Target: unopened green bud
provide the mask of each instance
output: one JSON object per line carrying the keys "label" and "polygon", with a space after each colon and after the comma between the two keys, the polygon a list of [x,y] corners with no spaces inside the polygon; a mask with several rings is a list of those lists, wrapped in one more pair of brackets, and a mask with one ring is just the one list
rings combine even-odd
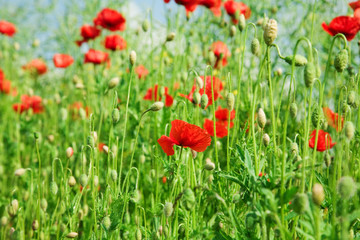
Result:
{"label": "unopened green bud", "polygon": [[131,65],[132,65],[133,67],[136,62],[136,57],[137,59],[136,54],[136,52],[132,50],[129,55],[129,60]]}
{"label": "unopened green bud", "polygon": [[166,202],[164,206],[164,209],[163,209],[165,217],[167,218],[171,216],[173,211],[173,204],[170,202]]}
{"label": "unopened green bud", "polygon": [[261,107],[258,111],[257,121],[260,127],[261,128],[263,129],[265,127],[266,123],[266,117],[265,113]]}
{"label": "unopened green bud", "polygon": [[193,103],[197,105],[198,104],[200,104],[201,98],[201,96],[199,92],[195,92],[193,96]]}
{"label": "unopened green bud", "polygon": [[55,196],[56,195],[58,191],[58,187],[56,183],[56,181],[55,183],[54,181],[50,183],[50,192]]}
{"label": "unopened green bud", "polygon": [[116,170],[111,170],[111,178],[114,182],[118,179],[117,178],[118,175]]}
{"label": "unopened green bud", "polygon": [[325,199],[325,195],[324,190],[322,185],[318,183],[317,183],[313,186],[312,191],[312,199],[315,204],[319,206],[320,206],[324,199]]}
{"label": "unopened green bud", "polygon": [[260,56],[261,52],[261,48],[259,40],[256,38],[254,38],[251,43],[251,50],[252,54],[256,56]]}
{"label": "unopened green bud", "polygon": [[88,146],[94,147],[95,146],[95,142],[94,137],[90,135],[90,136],[87,137],[87,145],[90,145]]}
{"label": "unopened green bud", "polygon": [[215,169],[215,164],[211,161],[212,160],[208,158],[207,157],[206,162],[204,166],[204,170],[205,169],[209,171],[211,171]]}
{"label": "unopened green bud", "polygon": [[66,235],[67,238],[72,238],[70,239],[75,238],[78,236],[78,233],[76,232],[71,232]]}
{"label": "unopened green bud", "polygon": [[114,108],[112,112],[112,120],[113,124],[115,124],[119,122],[120,118],[120,113],[119,109],[115,108]]}
{"label": "unopened green bud", "polygon": [[83,175],[80,175],[79,181],[82,187],[85,187],[86,186],[88,182],[88,178],[86,174],[81,174]]}
{"label": "unopened green bud", "polygon": [[296,118],[298,109],[297,106],[297,105],[294,101],[292,104],[291,102],[290,109],[290,114],[292,118]]}
{"label": "unopened green bud", "polygon": [[[295,66],[299,67],[301,66],[305,66],[308,62],[306,58],[304,56],[296,54],[295,57],[294,62],[295,60]],[[292,65],[293,57],[294,56],[288,56],[284,59],[288,64]]]}
{"label": "unopened green bud", "polygon": [[238,27],[241,32],[245,29],[246,25],[246,23],[245,16],[242,14],[240,14],[238,23]]}
{"label": "unopened green bud", "polygon": [[38,132],[34,132],[34,137],[36,140],[40,138],[40,133]]}
{"label": "unopened green bud", "polygon": [[356,95],[355,91],[350,91],[348,95],[347,102],[349,105],[353,105],[355,103],[356,99]]}
{"label": "unopened green bud", "polygon": [[150,108],[150,111],[157,111],[161,110],[164,106],[164,103],[162,102],[156,102],[152,104]]}
{"label": "unopened green bud", "polygon": [[304,193],[297,193],[294,198],[293,203],[292,201],[294,211],[298,214],[303,214],[308,208],[309,204],[307,195]]}
{"label": "unopened green bud", "polygon": [[265,43],[269,46],[273,43],[277,36],[278,27],[277,26],[277,21],[273,19],[269,19],[266,24],[265,26],[263,35]]}
{"label": "unopened green bud", "polygon": [[308,87],[308,88],[312,86],[315,80],[316,76],[316,70],[313,62],[309,62],[305,67],[304,72],[304,78],[306,87]]}
{"label": "unopened green bud", "polygon": [[146,19],[145,19],[142,24],[142,28],[144,32],[147,32],[149,28],[150,24],[148,20]]}
{"label": "unopened green bud", "polygon": [[42,200],[41,198],[40,206],[43,211],[46,212],[48,205],[47,201],[44,197]]}
{"label": "unopened green bud", "polygon": [[299,154],[298,153],[298,149],[299,151],[298,146],[299,145],[295,142],[294,141],[291,145],[291,153],[295,155]]}
{"label": "unopened green bud", "polygon": [[140,229],[138,228],[137,227],[136,234],[136,240],[142,240],[142,234]]}
{"label": "unopened green bud", "polygon": [[230,36],[233,37],[236,35],[236,28],[233,24],[230,28]]}
{"label": "unopened green bud", "polygon": [[202,89],[204,85],[204,82],[202,78],[198,76],[195,78],[196,82],[195,80],[196,86],[198,89]]}
{"label": "unopened green bud", "polygon": [[334,66],[338,73],[339,72],[343,72],[346,68],[348,64],[348,53],[346,49],[343,49],[339,51],[339,52],[335,57],[334,62]]}
{"label": "unopened green bud", "polygon": [[324,156],[324,161],[326,166],[329,167],[331,163],[331,157],[329,153],[327,151]]}
{"label": "unopened green bud", "polygon": [[200,105],[202,109],[205,109],[207,107],[208,103],[208,98],[207,94],[203,94],[201,97]]}
{"label": "unopened green bud", "polygon": [[263,136],[263,140],[262,138],[264,146],[267,147],[268,146],[270,142],[270,138],[268,134],[266,132]]}
{"label": "unopened green bud", "polygon": [[353,179],[351,177],[347,176],[345,176],[340,179],[337,185],[337,190],[340,195],[341,198],[345,200],[347,200],[351,198],[355,194],[356,190],[356,186]]}
{"label": "unopened green bud", "polygon": [[68,183],[70,187],[72,187],[76,185],[76,178],[75,180],[74,176],[70,176],[68,180]]}
{"label": "unopened green bud", "polygon": [[102,223],[106,230],[109,230],[111,225],[111,221],[109,216],[105,216],[103,219]]}
{"label": "unopened green bud", "polygon": [[166,38],[167,43],[168,42],[173,41],[175,37],[175,33],[173,32],[172,32],[168,34]]}
{"label": "unopened green bud", "polygon": [[35,232],[39,227],[39,223],[38,220],[34,220],[32,223],[32,228]]}
{"label": "unopened green bud", "polygon": [[355,132],[355,128],[353,123],[349,121],[348,120],[345,124],[345,135],[348,139],[350,141],[353,137]]}
{"label": "unopened green bud", "polygon": [[227,95],[226,99],[227,107],[228,110],[231,111],[234,109],[234,105],[235,101],[234,94],[230,92]]}

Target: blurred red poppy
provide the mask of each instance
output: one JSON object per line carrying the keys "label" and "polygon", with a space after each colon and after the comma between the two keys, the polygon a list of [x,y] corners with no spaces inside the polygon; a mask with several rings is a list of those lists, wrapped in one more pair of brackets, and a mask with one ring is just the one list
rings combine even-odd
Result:
{"label": "blurred red poppy", "polygon": [[0,33],[11,37],[16,33],[16,29],[15,25],[11,23],[4,20],[0,20]]}
{"label": "blurred red poppy", "polygon": [[90,113],[90,108],[88,106],[84,107],[83,108],[83,104],[80,102],[75,102],[69,106],[69,110],[71,114],[73,119],[75,119],[79,117],[79,110],[81,109],[85,110],[86,116],[88,117]]}
{"label": "blurred red poppy", "polygon": [[338,16],[331,21],[329,25],[327,25],[324,21],[322,24],[323,29],[332,36],[334,36],[339,33],[340,33],[344,34],[348,41],[351,41],[356,35],[360,29],[360,26],[357,19],[353,17],[345,16]]}
{"label": "blurred red poppy", "polygon": [[[210,50],[213,51],[214,54],[216,58],[216,61],[214,67],[216,68],[220,68],[222,65],[223,67],[227,65],[227,57],[230,57],[231,55],[231,54],[226,45],[226,44],[220,41],[216,41],[218,42],[215,42],[211,45]],[[219,61],[223,60],[222,61],[222,62]]]}
{"label": "blurred red poppy", "polygon": [[100,51],[94,50],[95,49],[90,49],[85,55],[84,59],[84,63],[88,63],[99,64],[109,61],[108,53]]}
{"label": "blurred red poppy", "polygon": [[139,79],[145,79],[145,78],[148,74],[149,72],[144,65],[140,65],[135,68],[135,72],[138,76]]}
{"label": "blurred red poppy", "polygon": [[[226,122],[218,121],[217,120],[215,124],[216,126],[216,135],[218,138],[222,138],[228,135],[227,125]],[[205,119],[204,126],[203,126],[205,130],[209,133],[210,136],[214,137],[214,123],[213,121],[209,119]]]}
{"label": "blurred red poppy", "polygon": [[[319,130],[318,134],[317,151],[322,152],[326,150],[331,149],[336,143],[337,142],[332,142],[332,140],[329,133],[326,132],[322,130]],[[309,141],[309,147],[314,149],[315,145],[316,132],[316,128],[311,134],[310,137],[311,137]]]}
{"label": "blurred red poppy", "polygon": [[105,48],[112,50],[122,50],[126,48],[127,44],[126,42],[121,36],[117,35],[110,35],[105,38]]}
{"label": "blurred red poppy", "polygon": [[[157,101],[161,101],[161,96],[158,96],[158,86],[157,84],[153,87],[155,88],[150,88],[148,89],[146,94],[143,99],[146,100]],[[168,107],[172,106],[173,102],[173,98],[172,96],[168,94],[168,87],[164,87],[165,93],[164,92],[165,98],[165,106]]]}
{"label": "blurred red poppy", "polygon": [[207,147],[211,144],[211,138],[207,132],[203,129],[195,125],[186,122],[181,120],[173,120],[171,123],[172,127],[170,131],[170,136],[168,137],[164,135],[158,139],[158,142],[165,153],[169,156],[174,155],[174,151],[173,146],[176,145],[186,148],[188,147],[197,152],[201,152],[205,151]]}
{"label": "blurred red poppy", "polygon": [[204,6],[211,10],[215,16],[221,16],[221,9],[222,0],[198,0],[200,5]]}
{"label": "blurred red poppy", "polygon": [[[220,91],[223,89],[223,85],[221,81],[217,77],[213,76],[213,82],[214,94],[214,98],[215,102],[219,97],[221,97]],[[207,76],[205,85],[205,93],[208,97],[208,104],[207,106],[211,105],[213,103],[211,85],[211,76]],[[194,95],[196,88],[195,81],[194,79],[194,84],[191,90],[191,91],[188,95],[180,94],[180,96],[184,97],[191,101],[193,101],[193,93]],[[199,92],[201,95],[204,94],[204,87],[200,89]],[[204,78],[205,77],[201,76],[202,80],[204,80]]]}
{"label": "blurred red poppy", "polygon": [[28,70],[32,73],[39,75],[45,74],[47,71],[47,67],[44,61],[40,59],[33,59],[27,64],[22,67],[24,70]]}
{"label": "blurred red poppy", "polygon": [[350,2],[349,5],[354,11],[358,8],[360,8],[360,1],[353,1],[355,2]]}
{"label": "blurred red poppy", "polygon": [[[334,113],[331,109],[327,107],[323,107],[323,111],[325,116],[327,120],[329,125],[334,128],[337,130],[335,131],[339,131],[338,126],[339,117],[338,113]],[[340,125],[340,131],[342,130],[344,122],[344,118],[342,117],[341,116]]]}
{"label": "blurred red poppy", "polygon": [[103,150],[104,152],[103,147],[107,145],[105,143],[101,143],[101,141],[98,145],[99,152],[103,152]]}
{"label": "blurred red poppy", "polygon": [[17,103],[13,105],[13,108],[15,112],[17,112],[21,113],[30,109],[30,108],[32,109],[34,114],[38,114],[43,112],[44,110],[44,108],[42,104],[42,98],[39,96],[34,96],[22,95],[21,98],[21,103]]}
{"label": "blurred red poppy", "polygon": [[104,8],[101,12],[99,12],[97,16],[94,20],[94,25],[98,25],[111,31],[124,31],[126,27],[125,22],[126,24],[126,20],[122,15],[122,14],[117,11],[113,9],[108,8]]}
{"label": "blurred red poppy", "polygon": [[74,61],[73,57],[69,55],[65,54],[56,54],[53,56],[53,60],[55,67],[60,68],[66,68],[71,65]]}
{"label": "blurred red poppy", "polygon": [[169,3],[171,1],[169,0],[164,0],[165,3]]}
{"label": "blurred red poppy", "polygon": [[0,81],[4,79],[4,74],[1,68],[0,70]]}
{"label": "blurred red poppy", "polygon": [[244,15],[245,19],[246,19],[250,18],[251,14],[251,11],[249,7],[245,4],[241,2],[236,2],[232,0],[229,0],[224,3],[224,7],[227,13],[231,18],[233,23],[236,24],[238,23],[238,16],[242,14]]}
{"label": "blurred red poppy", "polygon": [[[215,118],[219,121],[223,123],[227,126],[228,125],[227,123],[229,116],[229,110],[226,108],[222,109],[220,105],[217,110],[215,112]],[[232,121],[235,117],[235,110],[232,110],[230,113],[230,128],[232,128],[234,124]]]}
{"label": "blurred red poppy", "polygon": [[176,3],[180,5],[183,5],[184,6],[186,10],[186,14],[189,15],[190,12],[194,12],[196,9],[199,3],[199,0],[175,0]]}
{"label": "blurred red poppy", "polygon": [[6,94],[10,94],[11,92],[11,82],[8,80],[5,79],[1,80],[0,78],[0,92],[2,92]]}
{"label": "blurred red poppy", "polygon": [[86,42],[91,39],[94,39],[100,35],[100,30],[94,26],[93,26],[86,24],[81,27],[81,36],[84,38],[81,40],[76,42],[78,46],[81,46],[82,43]]}

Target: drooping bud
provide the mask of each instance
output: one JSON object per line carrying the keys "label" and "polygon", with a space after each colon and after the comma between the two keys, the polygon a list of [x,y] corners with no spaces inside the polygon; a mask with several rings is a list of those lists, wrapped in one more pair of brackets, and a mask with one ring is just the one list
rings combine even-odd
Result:
{"label": "drooping bud", "polygon": [[112,170],[111,173],[111,178],[114,182],[118,179],[117,178],[118,175],[116,170]]}
{"label": "drooping bud", "polygon": [[201,96],[199,92],[195,92],[193,96],[193,103],[197,105],[198,104],[200,104],[201,98]]}
{"label": "drooping bud", "polygon": [[345,135],[348,139],[350,141],[353,137],[355,132],[355,128],[353,123],[351,121],[347,121],[345,124]]}
{"label": "drooping bud", "polygon": [[238,23],[238,27],[241,32],[245,29],[246,25],[246,23],[245,16],[242,14],[240,14]]}
{"label": "drooping bud", "polygon": [[209,171],[211,171],[215,169],[215,164],[210,160],[212,159],[208,158],[207,157],[206,162],[204,166],[204,170],[205,169]]}
{"label": "drooping bud", "polygon": [[142,240],[142,234],[140,229],[138,228],[137,227],[136,234],[136,240]]}
{"label": "drooping bud", "polygon": [[[301,66],[305,66],[308,62],[306,58],[304,56],[296,54],[295,56],[294,63],[295,61],[295,66],[299,67]],[[292,65],[293,57],[293,55],[289,56],[288,56],[283,59],[289,64]]]}
{"label": "drooping bud", "polygon": [[76,232],[71,232],[66,235],[67,238],[72,238],[70,239],[75,238],[78,236],[78,233]]}
{"label": "drooping bud", "polygon": [[251,43],[251,50],[252,54],[256,56],[260,56],[261,53],[261,49],[259,40],[256,38],[254,38]]}
{"label": "drooping bud", "polygon": [[291,145],[291,153],[295,155],[299,154],[298,153],[298,149],[299,151],[298,146],[299,145],[295,142],[294,141]]}
{"label": "drooping bud", "polygon": [[170,202],[166,202],[164,206],[164,209],[163,209],[165,217],[167,218],[171,216],[173,211],[173,204]]}
{"label": "drooping bud", "polygon": [[262,138],[264,146],[267,147],[268,146],[270,142],[270,138],[268,134],[266,132],[263,136],[263,140]]}
{"label": "drooping bud", "polygon": [[350,91],[348,95],[347,102],[349,105],[353,105],[355,103],[356,99],[356,95],[355,91]]}
{"label": "drooping bud", "polygon": [[265,27],[263,36],[264,38],[265,43],[269,46],[270,45],[273,43],[277,36],[278,27],[277,26],[277,21],[273,19],[269,19],[266,24]]}
{"label": "drooping bud", "polygon": [[58,187],[56,183],[57,182],[52,181],[50,184],[50,192],[55,196],[56,195],[58,191]]}
{"label": "drooping bud", "polygon": [[8,210],[8,214],[12,217],[14,217],[16,215],[19,208],[19,203],[17,199],[16,199],[12,200],[12,201],[8,207],[7,212]]}
{"label": "drooping bud", "polygon": [[266,117],[265,113],[262,108],[259,108],[258,112],[257,121],[260,127],[261,128],[263,129],[265,127],[266,123]]}
{"label": "drooping bud", "polygon": [[111,79],[108,84],[108,88],[110,89],[114,88],[119,84],[120,80],[120,79],[119,77],[115,77]]}
{"label": "drooping bud", "polygon": [[356,190],[356,186],[353,179],[351,177],[347,176],[345,176],[340,179],[337,185],[337,190],[340,195],[344,200],[348,200],[349,199],[355,194]]}
{"label": "drooping bud", "polygon": [[230,28],[230,36],[233,37],[236,35],[236,28],[233,24]]}
{"label": "drooping bud", "polygon": [[66,154],[67,158],[71,158],[72,157],[74,152],[72,147],[68,147],[66,150]]}
{"label": "drooping bud", "polygon": [[319,108],[316,104],[313,108],[313,111],[311,117],[312,123],[314,127],[317,127],[318,120],[319,122],[319,126],[322,126],[323,125],[325,120],[324,119],[323,111],[320,111],[320,115],[319,112]]}
{"label": "drooping bud", "polygon": [[294,198],[294,199],[292,203],[294,211],[298,214],[303,214],[308,208],[309,204],[307,195],[304,193],[297,193]]}
{"label": "drooping bud", "polygon": [[99,178],[96,174],[94,177],[94,185],[96,188],[99,184]]}
{"label": "drooping bud", "polygon": [[8,218],[6,216],[2,216],[0,221],[2,226],[6,226],[8,222]]}
{"label": "drooping bud", "polygon": [[109,216],[105,216],[103,219],[102,223],[107,231],[108,230],[109,230],[111,225],[111,221]]}
{"label": "drooping bud", "polygon": [[68,180],[68,183],[70,187],[72,187],[76,185],[76,178],[75,180],[74,176],[70,176]]}
{"label": "drooping bud", "polygon": [[40,206],[43,211],[46,212],[48,205],[47,200],[44,198],[42,198],[40,202]]}
{"label": "drooping bud", "polygon": [[230,112],[231,111],[234,109],[234,105],[235,101],[234,94],[230,92],[229,92],[226,97],[227,108]]}
{"label": "drooping bud", "polygon": [[81,174],[83,175],[80,175],[79,181],[82,187],[86,186],[88,181],[88,178],[86,174]]}
{"label": "drooping bud", "polygon": [[148,20],[149,19],[145,19],[142,24],[142,28],[144,32],[147,32],[149,28],[150,24]]}
{"label": "drooping bud", "polygon": [[196,202],[195,196],[193,192],[190,188],[188,188],[183,192],[182,201],[182,205],[186,210],[191,211],[194,206]]}
{"label": "drooping bud", "polygon": [[38,220],[34,220],[32,223],[32,228],[35,232],[39,227],[39,223]]}
{"label": "drooping bud", "polygon": [[166,38],[167,43],[168,42],[173,41],[175,37],[175,33],[173,32],[172,32],[168,34]]}
{"label": "drooping bud", "polygon": [[290,109],[290,114],[292,118],[296,118],[298,109],[297,106],[297,105],[294,101],[292,104],[291,102]]}
{"label": "drooping bud", "polygon": [[207,107],[208,103],[208,98],[207,94],[203,94],[201,97],[200,105],[202,109],[205,109]]}
{"label": "drooping bud", "polygon": [[164,103],[162,102],[156,102],[152,104],[150,108],[150,111],[157,111],[161,110],[164,106]]}
{"label": "drooping bud", "polygon": [[325,195],[324,190],[322,185],[318,183],[314,184],[314,185],[312,189],[312,199],[315,204],[319,206],[320,206],[324,199],[325,199]]}
{"label": "drooping bud", "polygon": [[198,76],[194,79],[196,79],[196,86],[198,89],[202,89],[204,85],[204,82],[202,78]]}
{"label": "drooping bud", "polygon": [[315,80],[316,76],[316,71],[315,66],[313,62],[309,62],[305,67],[304,72],[304,78],[306,87],[308,87],[308,88],[312,86]]}
{"label": "drooping bud", "polygon": [[112,112],[112,120],[113,124],[115,124],[119,122],[120,118],[120,113],[119,109],[115,108],[114,108]]}
{"label": "drooping bud", "polygon": [[329,167],[331,163],[331,157],[329,153],[330,152],[326,152],[324,156],[324,161],[326,166]]}
{"label": "drooping bud", "polygon": [[26,171],[26,169],[22,168],[20,168],[14,171],[16,172],[14,173],[16,177],[17,176],[22,176]]}
{"label": "drooping bud", "polygon": [[132,50],[129,55],[129,60],[131,65],[132,65],[133,67],[136,62],[136,57],[137,59],[136,54],[136,52]]}
{"label": "drooping bud", "polygon": [[348,53],[346,49],[343,49],[339,51],[339,52],[335,57],[334,62],[334,66],[337,72],[343,72],[346,68],[348,64]]}
{"label": "drooping bud", "polygon": [[40,137],[40,133],[38,132],[34,132],[34,136],[35,140],[38,140]]}

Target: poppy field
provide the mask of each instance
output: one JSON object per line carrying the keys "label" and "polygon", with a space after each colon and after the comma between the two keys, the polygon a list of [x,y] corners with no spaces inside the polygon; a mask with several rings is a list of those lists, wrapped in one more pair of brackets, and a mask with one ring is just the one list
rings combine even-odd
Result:
{"label": "poppy field", "polygon": [[139,15],[134,15],[134,1],[97,0],[87,1],[33,1],[32,6],[14,5],[0,1],[0,43],[0,239],[214,239],[219,240],[242,239],[360,239],[360,97],[360,1],[311,0],[301,1],[273,0],[256,1],[220,0],[156,0],[156,6],[164,9],[160,14],[157,8],[142,9]]}

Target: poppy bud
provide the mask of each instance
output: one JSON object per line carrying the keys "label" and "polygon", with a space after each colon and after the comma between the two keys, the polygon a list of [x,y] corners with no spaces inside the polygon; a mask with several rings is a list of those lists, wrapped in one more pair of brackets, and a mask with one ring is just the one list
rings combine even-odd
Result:
{"label": "poppy bud", "polygon": [[331,163],[331,157],[329,153],[330,152],[326,152],[324,156],[324,161],[326,166],[329,167]]}
{"label": "poppy bud", "polygon": [[215,169],[215,164],[208,158],[207,157],[206,162],[204,166],[205,169],[209,171],[211,171]]}
{"label": "poppy bud", "polygon": [[68,147],[66,150],[66,154],[67,158],[71,158],[72,157],[74,152],[72,147]]}
{"label": "poppy bud", "polygon": [[142,154],[140,157],[140,163],[143,164],[145,163],[146,159],[145,155]]}
{"label": "poppy bud", "polygon": [[4,217],[1,217],[1,224],[2,226],[6,226],[8,222],[8,218],[6,216],[2,216]]}
{"label": "poppy bud", "polygon": [[196,79],[196,85],[198,89],[202,89],[204,85],[203,79],[202,78],[197,76],[195,79]]}
{"label": "poppy bud", "polygon": [[350,106],[346,103],[344,102],[343,106],[342,107],[342,112],[345,116],[351,109]]}
{"label": "poppy bud", "polygon": [[227,95],[226,100],[228,110],[231,111],[234,109],[234,104],[235,100],[234,98],[234,94],[229,92]]}
{"label": "poppy bud", "polygon": [[253,229],[258,220],[258,216],[254,212],[250,212],[246,215],[245,220],[245,224],[247,229]]}
{"label": "poppy bud", "polygon": [[70,176],[68,180],[68,183],[70,187],[72,187],[76,185],[76,178],[75,180],[74,176]]}
{"label": "poppy bud", "polygon": [[140,229],[138,228],[137,227],[136,234],[136,240],[141,240],[142,238],[142,234]]}
{"label": "poppy bud", "polygon": [[173,41],[175,37],[175,33],[173,32],[172,32],[168,34],[166,38],[167,43],[168,42]]}
{"label": "poppy bud", "polygon": [[317,183],[313,186],[312,191],[312,199],[315,204],[319,206],[320,206],[324,199],[325,199],[325,195],[324,190],[322,185],[318,183]]}
{"label": "poppy bud", "polygon": [[[296,54],[295,57],[294,62],[295,60],[295,66],[305,66],[308,62],[306,58],[304,56]],[[293,57],[294,56],[288,56],[283,59],[289,64],[292,65]]]}
{"label": "poppy bud", "polygon": [[352,122],[348,121],[345,124],[345,135],[348,139],[349,141],[353,138],[355,130],[355,128]]}
{"label": "poppy bud", "polygon": [[197,156],[197,152],[191,149],[191,153],[194,160]]}
{"label": "poppy bud", "polygon": [[193,208],[196,202],[195,196],[193,192],[190,188],[187,188],[183,193],[182,200],[182,204],[185,209],[189,211]]}
{"label": "poppy bud", "polygon": [[200,104],[201,98],[201,96],[199,92],[195,92],[193,96],[193,103],[197,105],[198,104]]}
{"label": "poppy bud", "polygon": [[165,217],[167,218],[171,216],[173,211],[173,204],[170,202],[166,202],[164,206],[164,209],[163,209]]}
{"label": "poppy bud", "polygon": [[115,87],[119,84],[120,80],[120,79],[119,77],[115,77],[111,79],[108,84],[108,88],[111,89]]}
{"label": "poppy bud", "polygon": [[272,44],[277,36],[278,27],[277,26],[277,21],[273,19],[269,19],[266,24],[265,26],[263,35],[264,39],[265,42],[268,46]]}
{"label": "poppy bud", "polygon": [[270,142],[270,138],[268,134],[266,132],[263,136],[263,143],[266,148],[268,146]]}
{"label": "poppy bud", "polygon": [[241,32],[245,29],[246,25],[246,23],[245,16],[242,14],[240,14],[238,23],[238,27]]}
{"label": "poppy bud", "polygon": [[291,102],[290,109],[290,114],[292,118],[296,118],[298,109],[297,106],[297,105],[294,101],[292,104]]}
{"label": "poppy bud", "polygon": [[207,94],[203,94],[201,97],[200,105],[202,109],[205,109],[208,104],[208,98]]}
{"label": "poppy bud", "polygon": [[295,142],[294,141],[291,145],[291,153],[295,155],[299,154],[298,153],[298,144]]}
{"label": "poppy bud", "polygon": [[260,56],[261,52],[260,43],[258,39],[256,38],[254,38],[251,43],[251,50],[252,54],[256,56]]}
{"label": "poppy bud", "polygon": [[211,174],[210,174],[207,180],[210,185],[213,181],[214,177],[212,174]]}
{"label": "poppy bud", "polygon": [[356,99],[356,95],[355,91],[350,91],[347,99],[347,103],[350,105],[353,105],[355,103]]}
{"label": "poppy bud", "polygon": [[233,203],[238,203],[239,202],[241,198],[240,194],[237,193],[233,195],[232,200]]}
{"label": "poppy bud", "polygon": [[230,28],[230,36],[233,37],[236,35],[236,28],[233,24]]}
{"label": "poppy bud", "polygon": [[12,200],[12,201],[8,207],[7,212],[8,210],[8,214],[12,217],[14,217],[16,215],[19,208],[19,203],[17,199],[16,199]]}
{"label": "poppy bud", "polygon": [[319,126],[322,126],[324,122],[324,118],[323,113],[321,110],[319,115],[319,109],[317,105],[316,104],[313,108],[313,111],[311,117],[312,123],[314,127],[317,127],[318,120],[320,117]]}
{"label": "poppy bud", "polygon": [[94,177],[94,185],[96,188],[99,184],[99,178],[96,174]]}
{"label": "poppy bud", "polygon": [[307,195],[304,193],[297,193],[295,196],[293,202],[292,200],[293,210],[298,214],[303,214],[308,208],[309,204]]}
{"label": "poppy bud", "polygon": [[86,174],[81,174],[83,175],[80,175],[79,181],[82,187],[86,186],[88,181],[88,178]]}
{"label": "poppy bud", "polygon": [[304,72],[304,78],[306,87],[308,87],[308,88],[312,86],[315,80],[316,76],[316,70],[313,62],[309,62],[305,67]]}
{"label": "poppy bud", "polygon": [[157,111],[161,110],[164,106],[164,103],[162,102],[156,102],[152,104],[150,108],[150,111]]}
{"label": "poppy bud", "polygon": [[14,171],[16,172],[14,173],[16,177],[17,176],[22,176],[26,171],[26,169],[22,168],[20,168]]}
{"label": "poppy bud", "polygon": [[105,145],[102,147],[102,149],[107,155],[109,151],[109,147]]}
{"label": "poppy bud", "polygon": [[111,173],[111,179],[115,182],[117,179],[117,175],[118,177],[117,172],[116,170],[112,170]]}
{"label": "poppy bud", "polygon": [[50,134],[52,135],[48,135],[48,137],[47,137],[49,142],[52,143],[53,143],[55,139],[54,135]]}
{"label": "poppy bud", "polygon": [[58,187],[56,183],[57,182],[52,181],[50,184],[50,192],[55,196],[56,195],[58,191]]}
{"label": "poppy bud", "polygon": [[133,66],[135,64],[136,60],[136,52],[132,50],[130,53],[129,58],[130,64]]}
{"label": "poppy bud", "polygon": [[34,136],[35,140],[36,140],[40,138],[40,133],[38,132],[34,132]]}
{"label": "poppy bud", "polygon": [[109,216],[105,216],[103,219],[102,223],[106,230],[110,230],[109,229],[111,225],[111,221]]}
{"label": "poppy bud", "polygon": [[36,220],[35,219],[32,223],[32,228],[35,232],[39,227],[39,222]]}
{"label": "poppy bud", "polygon": [[113,124],[115,124],[119,122],[120,118],[120,111],[116,108],[114,108],[112,112],[112,120]]}
{"label": "poppy bud", "polygon": [[340,195],[344,200],[348,200],[349,199],[355,194],[356,190],[356,186],[353,179],[351,177],[347,176],[345,176],[340,179],[337,185],[337,190]]}
{"label": "poppy bud", "polygon": [[47,201],[44,197],[42,200],[41,198],[40,206],[43,211],[46,212],[48,205]]}
{"label": "poppy bud", "polygon": [[96,131],[93,131],[92,130],[91,135],[93,138],[95,142],[96,142],[98,138],[97,133]]}
{"label": "poppy bud", "polygon": [[69,238],[75,238],[79,235],[78,234],[77,232],[71,232],[67,234],[66,237]]}
{"label": "poppy bud", "polygon": [[266,123],[266,116],[262,108],[259,108],[258,113],[257,120],[260,127],[261,128],[263,129],[265,127]]}
{"label": "poppy bud", "polygon": [[149,28],[150,23],[149,23],[148,19],[145,19],[142,24],[142,28],[144,32],[147,32]]}
{"label": "poppy bud", "polygon": [[93,136],[88,136],[87,139],[87,145],[91,146],[93,148],[95,145],[95,141]]}
{"label": "poppy bud", "polygon": [[343,49],[339,51],[339,52],[335,57],[334,62],[334,66],[337,72],[343,72],[347,66],[348,64],[348,53],[346,49]]}

